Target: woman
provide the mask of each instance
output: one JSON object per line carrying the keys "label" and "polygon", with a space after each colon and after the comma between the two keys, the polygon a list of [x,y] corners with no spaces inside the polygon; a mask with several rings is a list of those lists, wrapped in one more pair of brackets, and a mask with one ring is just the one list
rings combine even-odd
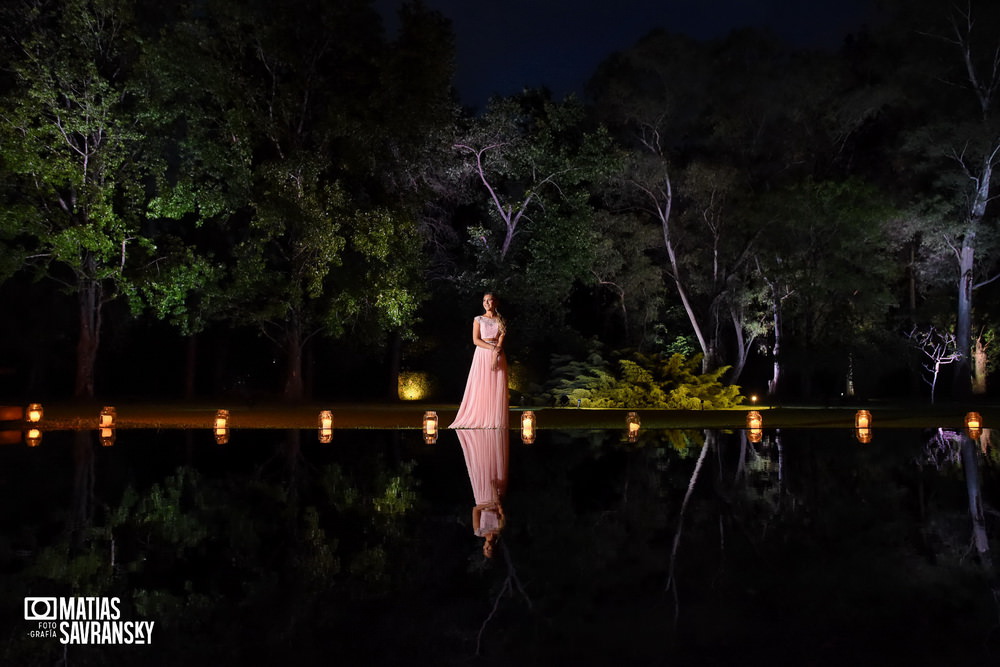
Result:
{"label": "woman", "polygon": [[503,347],[506,330],[506,323],[498,311],[496,297],[491,293],[486,293],[483,298],[484,314],[476,317],[473,322],[472,339],[476,347],[463,398],[458,413],[449,428],[490,428],[507,429],[508,422],[507,365]]}

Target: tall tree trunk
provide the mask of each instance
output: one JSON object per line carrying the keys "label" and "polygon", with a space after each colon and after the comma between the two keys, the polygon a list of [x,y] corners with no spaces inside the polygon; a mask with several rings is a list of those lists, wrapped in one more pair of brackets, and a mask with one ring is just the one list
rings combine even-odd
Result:
{"label": "tall tree trunk", "polygon": [[985,395],[987,391],[987,387],[988,359],[986,346],[983,341],[983,336],[981,333],[975,340],[973,344],[972,359],[972,393],[975,395]]}
{"label": "tall tree trunk", "polygon": [[966,398],[971,392],[971,348],[973,277],[975,242],[975,232],[971,227],[964,237],[959,254],[959,271],[958,298],[956,318],[956,342],[958,355],[955,379],[955,398]]}
{"label": "tall tree trunk", "polygon": [[77,358],[74,396],[79,399],[95,397],[95,369],[100,340],[101,319],[103,303],[101,286],[99,282],[88,278],[81,278],[78,282],[78,304],[79,330],[77,346]]}
{"label": "tall tree trunk", "polygon": [[768,395],[773,398],[778,394],[782,372],[781,351],[783,322],[782,309],[782,298],[780,298],[775,284],[770,284],[772,299],[772,311],[774,331],[774,340],[771,351],[773,360],[772,365],[772,376],[768,384]]}

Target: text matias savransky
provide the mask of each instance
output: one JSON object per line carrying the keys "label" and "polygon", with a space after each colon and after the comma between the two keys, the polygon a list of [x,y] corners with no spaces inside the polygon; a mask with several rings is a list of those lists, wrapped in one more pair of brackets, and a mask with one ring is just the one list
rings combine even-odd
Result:
{"label": "text matias savransky", "polygon": [[38,628],[29,631],[28,636],[58,638],[61,644],[96,645],[103,644],[152,644],[153,621],[121,620],[120,597],[25,597],[25,620],[38,622]]}

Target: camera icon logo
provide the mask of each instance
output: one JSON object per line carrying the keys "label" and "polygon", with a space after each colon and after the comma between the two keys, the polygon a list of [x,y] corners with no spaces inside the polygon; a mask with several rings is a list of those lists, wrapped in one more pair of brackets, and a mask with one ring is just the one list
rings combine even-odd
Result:
{"label": "camera icon logo", "polygon": [[57,598],[53,597],[24,597],[24,619],[28,621],[50,621],[57,620],[58,611]]}

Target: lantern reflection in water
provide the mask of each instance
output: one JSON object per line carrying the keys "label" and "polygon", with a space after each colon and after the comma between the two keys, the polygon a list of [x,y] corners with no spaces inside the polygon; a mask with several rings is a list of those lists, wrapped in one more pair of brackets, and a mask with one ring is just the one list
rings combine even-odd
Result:
{"label": "lantern reflection in water", "polygon": [[229,439],[229,427],[228,423],[229,417],[229,411],[225,409],[221,409],[217,411],[214,422],[214,433],[217,444],[226,444]]}
{"label": "lantern reflection in water", "polygon": [[333,416],[331,410],[323,410],[319,412],[318,421],[318,441],[325,444],[332,442],[333,428]]}
{"label": "lantern reflection in water", "polygon": [[422,422],[422,428],[425,444],[435,444],[438,438],[438,417],[435,411],[425,411]]}
{"label": "lantern reflection in water", "polygon": [[534,444],[537,426],[535,413],[532,411],[525,411],[521,417],[521,438],[523,443],[528,444]]}
{"label": "lantern reflection in water", "polygon": [[25,442],[30,447],[36,447],[41,444],[42,436],[42,431],[37,428],[30,428],[25,433]]}
{"label": "lantern reflection in water", "polygon": [[629,442],[635,442],[637,441],[641,425],[641,421],[639,415],[635,412],[628,412],[626,416],[627,436]]}

